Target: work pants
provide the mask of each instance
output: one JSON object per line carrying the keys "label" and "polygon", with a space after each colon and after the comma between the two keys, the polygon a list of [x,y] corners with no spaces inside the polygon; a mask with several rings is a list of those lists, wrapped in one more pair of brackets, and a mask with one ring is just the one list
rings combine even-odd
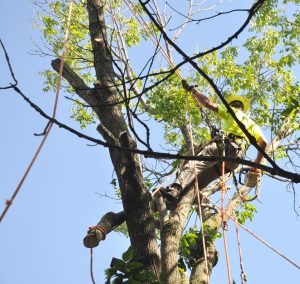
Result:
{"label": "work pants", "polygon": [[[189,161],[184,164],[181,172],[177,178],[174,183],[176,184],[180,184],[183,190],[192,183],[195,179],[195,167],[196,169],[196,174],[198,178],[198,185],[200,190],[204,188],[211,182],[221,176],[221,161]],[[233,140],[226,139],[224,143],[225,149],[225,156],[233,158],[244,158],[245,152],[242,146],[238,143]],[[198,156],[203,156],[214,157],[222,155],[222,150],[219,141],[211,141],[203,147],[197,155]],[[231,161],[225,161],[226,172],[232,171],[239,166],[238,164]]]}

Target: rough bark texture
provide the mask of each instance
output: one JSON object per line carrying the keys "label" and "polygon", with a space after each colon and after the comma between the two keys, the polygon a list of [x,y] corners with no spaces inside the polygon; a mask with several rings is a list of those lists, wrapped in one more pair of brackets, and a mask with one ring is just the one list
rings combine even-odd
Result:
{"label": "rough bark texture", "polygon": [[[153,208],[153,202],[151,196],[145,188],[139,157],[129,152],[125,152],[110,148],[110,155],[119,183],[124,210],[124,217],[127,225],[131,243],[134,252],[135,260],[143,263],[147,269],[159,276],[161,269],[166,276],[166,284],[179,284],[181,279],[178,269],[178,261],[179,241],[195,198],[195,192],[193,186],[186,190],[174,210],[167,214],[164,204],[159,200],[161,239],[161,261],[155,235],[155,223],[152,216]],[[135,148],[136,146],[128,131],[126,123],[119,104],[110,105],[122,100],[115,86],[113,62],[107,42],[102,0],[87,0],[87,6],[89,21],[89,27],[94,57],[94,64],[96,77],[95,88],[89,89],[83,80],[66,63],[62,74],[80,97],[92,106],[101,123],[97,128],[106,141],[112,144],[117,144],[126,148]],[[191,273],[190,283],[198,283],[207,284],[213,267],[217,261],[217,254],[213,244],[207,243],[208,271],[206,271],[206,265],[203,255],[198,259]],[[207,218],[206,223],[213,229],[219,230],[221,226],[221,218],[219,212]],[[288,134],[287,121],[277,138],[273,140],[273,150],[277,147],[282,138]],[[239,195],[235,195],[227,208],[227,212],[235,208],[241,200]],[[107,215],[109,221],[104,223],[109,231],[113,226],[113,215]],[[213,188],[204,188],[205,195],[209,196],[219,189]],[[56,59],[52,63],[53,68],[57,71],[59,70],[60,60]],[[190,143],[185,127],[181,129],[188,143]],[[251,189],[243,187],[241,191],[245,194]]]}
{"label": "rough bark texture", "polygon": [[[119,100],[118,90],[115,88],[114,77],[113,62],[107,42],[106,31],[102,1],[98,0],[87,0],[87,6],[89,21],[89,27],[93,50],[94,58],[94,65],[96,76],[95,89],[89,90],[82,79],[66,64],[63,73],[64,78],[69,82],[79,96],[92,106],[102,125],[98,128],[108,142],[114,142],[129,148],[134,145],[128,131],[126,123],[121,111],[120,105],[107,106]],[[144,263],[145,267],[157,275],[160,273],[160,260],[158,247],[156,242],[154,221],[152,217],[152,211],[153,203],[150,195],[145,188],[140,163],[137,155],[116,150],[110,149],[111,160],[115,169],[120,187],[125,216],[132,247],[134,252],[135,260]],[[54,60],[52,63],[53,68],[57,71],[59,60]],[[95,106],[106,105],[105,107],[97,107]]]}
{"label": "rough bark texture", "polygon": [[107,234],[109,233],[115,228],[122,224],[125,220],[125,215],[123,211],[119,212],[120,213],[109,212],[104,215],[95,227],[91,227],[83,241],[85,247],[90,248],[92,248],[98,246],[99,242],[105,239]]}
{"label": "rough bark texture", "polygon": [[[160,270],[160,261],[155,236],[155,229],[152,214],[152,198],[145,188],[140,164],[137,155],[122,152],[115,150],[110,150],[110,155],[118,178],[128,230],[132,246],[134,252],[135,260],[144,263],[145,267],[159,276]],[[95,70],[97,79],[101,88],[96,89],[94,95],[98,97],[101,104],[115,103],[118,99],[118,93],[114,85],[114,72],[112,63],[112,59],[108,45],[106,34],[106,29],[102,5],[102,1],[98,0],[88,0],[87,5],[89,20],[89,26],[93,49]],[[127,127],[119,105],[108,107],[95,109],[101,122],[108,131],[116,138],[120,138],[120,144],[125,147],[130,148],[133,146],[132,140],[127,132]]]}
{"label": "rough bark texture", "polygon": [[178,203],[174,211],[170,211],[169,218],[164,224],[161,231],[161,245],[162,267],[162,271],[166,274],[167,278],[166,283],[172,284],[176,283],[180,283],[180,275],[178,269],[178,255],[180,238],[185,225],[195,196],[193,187],[190,187],[184,194]]}
{"label": "rough bark texture", "polygon": [[204,256],[204,252],[202,250],[201,257],[196,262],[193,267],[191,274],[190,280],[189,284],[209,284],[210,282],[210,276],[213,268],[216,264],[218,260],[218,254],[216,250],[214,245],[210,242],[206,242],[206,246],[207,262],[208,270],[207,272],[206,265]]}

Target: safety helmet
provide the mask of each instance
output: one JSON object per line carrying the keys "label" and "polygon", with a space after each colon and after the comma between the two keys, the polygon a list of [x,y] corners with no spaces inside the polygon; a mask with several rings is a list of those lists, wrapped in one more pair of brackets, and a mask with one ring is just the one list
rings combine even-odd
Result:
{"label": "safety helmet", "polygon": [[233,102],[234,101],[238,101],[242,103],[244,107],[244,111],[247,112],[249,110],[250,106],[250,100],[244,97],[245,96],[237,95],[227,95],[225,98],[226,102],[229,104]]}

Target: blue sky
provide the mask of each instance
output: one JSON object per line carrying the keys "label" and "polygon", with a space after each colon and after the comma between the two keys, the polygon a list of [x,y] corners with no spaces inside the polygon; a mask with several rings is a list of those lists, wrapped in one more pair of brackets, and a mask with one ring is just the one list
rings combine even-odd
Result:
{"label": "blue sky", "polygon": [[[112,191],[110,184],[112,171],[107,149],[99,147],[88,146],[89,142],[82,140],[63,130],[54,127],[39,157],[12,206],[0,226],[0,257],[1,263],[0,284],[7,284],[32,283],[30,284],[71,283],[78,284],[91,282],[89,272],[89,250],[82,245],[82,240],[88,227],[97,223],[100,217],[108,211],[120,211],[122,207],[118,202],[98,196]],[[12,194],[38,146],[41,139],[34,136],[34,132],[42,132],[47,122],[33,110],[12,90],[0,91],[0,129],[1,133],[0,162],[0,210],[4,210],[4,203]],[[11,0],[3,3],[0,12],[0,36],[6,47],[21,90],[50,115],[54,101],[54,94],[43,94],[42,80],[39,71],[49,68],[52,58],[34,56],[29,54],[33,46],[31,39],[39,39],[39,32],[32,29],[34,6],[28,1]],[[300,260],[300,251],[298,241],[300,233],[299,219],[293,211],[293,198],[291,193],[286,190],[285,185],[264,176],[262,183],[260,202],[255,202],[258,212],[249,227],[265,240],[299,264]],[[300,271],[240,229],[241,240],[244,257],[244,263],[249,283],[283,283],[294,284],[299,283]],[[129,241],[118,233],[111,233],[101,245],[94,250],[94,271],[96,283],[104,283],[104,269],[109,267],[111,257],[119,257],[128,246]],[[233,224],[229,223],[230,230],[228,234],[230,257],[233,278],[239,283],[239,265]],[[227,283],[222,241],[217,241],[220,253],[219,262],[212,275],[212,284]],[[70,105],[61,92],[57,118],[70,126],[78,128],[77,124],[70,118]],[[0,86],[6,85],[10,82],[6,75],[8,71],[0,52]],[[85,131],[96,138],[98,134],[92,125]],[[299,190],[298,184],[295,191]]]}

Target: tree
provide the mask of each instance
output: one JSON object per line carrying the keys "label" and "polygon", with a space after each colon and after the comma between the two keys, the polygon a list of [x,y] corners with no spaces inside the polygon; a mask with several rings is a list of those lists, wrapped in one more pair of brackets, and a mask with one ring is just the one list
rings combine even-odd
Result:
{"label": "tree", "polygon": [[[247,52],[246,59],[241,59],[238,47],[230,45],[231,39],[217,47],[190,57],[184,55],[174,42],[179,36],[179,32],[171,41],[165,32],[169,21],[162,13],[159,5],[155,6],[155,2],[134,4],[128,1],[117,1],[110,3],[97,0],[88,0],[76,5],[71,24],[70,48],[63,75],[70,87],[70,92],[79,96],[88,106],[84,106],[82,101],[76,100],[74,108],[74,118],[78,120],[83,128],[87,124],[99,118],[100,123],[97,129],[108,144],[120,191],[135,264],[131,267],[133,271],[141,267],[138,263],[142,264],[143,270],[152,272],[156,278],[161,277],[161,272],[167,283],[179,283],[182,276],[177,269],[179,252],[181,264],[185,263],[191,270],[190,283],[207,283],[208,275],[217,261],[216,253],[213,242],[221,225],[219,211],[213,212],[210,206],[203,208],[208,265],[209,271],[204,272],[206,268],[201,246],[195,245],[201,237],[198,230],[192,228],[188,234],[182,236],[183,230],[191,212],[197,212],[194,205],[195,191],[193,186],[186,192],[176,208],[164,215],[165,210],[161,209],[160,238],[161,249],[159,254],[153,201],[149,191],[157,185],[153,177],[159,182],[167,169],[174,171],[180,160],[165,168],[150,169],[137,153],[146,153],[150,157],[162,158],[153,152],[150,140],[151,129],[144,121],[148,116],[164,124],[167,143],[185,156],[191,149],[191,140],[188,134],[187,121],[185,117],[186,100],[176,73],[177,68],[189,62],[196,70],[195,75],[187,75],[191,82],[197,83],[202,91],[215,97],[215,92],[221,100],[224,91],[243,93],[254,100],[253,115],[260,124],[270,128],[277,142],[285,141],[280,147],[270,146],[273,159],[285,158],[289,159],[291,151],[298,155],[299,149],[291,146],[298,145],[299,113],[299,83],[293,79],[292,70],[299,57],[297,25],[299,21],[299,14],[285,16],[278,7],[281,3],[274,1],[257,1],[247,10],[248,16],[231,38],[239,36],[251,19],[249,36],[240,47]],[[67,5],[63,0],[49,3],[51,15],[42,15],[44,37],[57,57],[62,45],[63,28],[59,23],[64,22]],[[153,39],[156,46],[147,71],[138,75],[131,66],[127,49],[135,47],[140,41],[145,41],[143,46]],[[208,139],[208,132],[203,119],[190,100],[192,124],[196,142],[202,143]],[[163,44],[158,45],[162,33],[166,44],[165,56],[168,61],[160,67],[157,62],[158,52]],[[45,90],[52,88],[57,78],[56,73],[48,70],[44,73],[46,80]],[[175,66],[171,55],[172,47],[185,59]],[[191,24],[196,15],[191,4],[188,16],[184,20],[183,25]],[[242,202],[238,193],[227,207],[235,209]],[[273,168],[262,168],[274,174],[283,175],[287,173],[273,164]],[[207,197],[219,190],[219,185],[205,190]],[[145,138],[141,138],[144,133],[132,124],[134,120],[144,127]],[[127,10],[123,16],[120,11],[125,4],[131,7],[131,15]],[[53,67],[57,72],[61,60],[57,59],[52,62]],[[115,272],[122,268],[120,262],[115,262]],[[149,7],[153,8],[152,14],[156,17],[149,20]],[[244,196],[249,189],[241,187],[240,192]],[[140,14],[139,23],[132,15]],[[218,123],[208,114],[208,119]],[[270,107],[274,108],[271,116],[269,112]],[[137,151],[143,146],[146,151]],[[92,81],[95,87],[89,87]],[[113,273],[110,277],[119,277]],[[298,177],[291,174],[290,178]],[[135,275],[127,276],[134,279]],[[174,58],[179,61],[175,54]]]}

